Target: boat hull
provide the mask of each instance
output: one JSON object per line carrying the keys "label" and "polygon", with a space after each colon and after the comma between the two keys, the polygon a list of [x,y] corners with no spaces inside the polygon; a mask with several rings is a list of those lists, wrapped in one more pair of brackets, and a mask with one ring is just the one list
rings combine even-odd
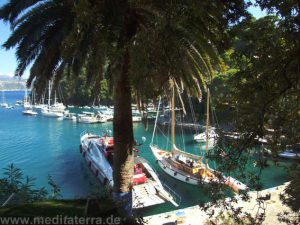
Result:
{"label": "boat hull", "polygon": [[190,177],[179,172],[175,170],[169,165],[168,165],[161,160],[157,160],[157,162],[161,169],[170,176],[180,181],[193,185],[199,185],[201,183],[200,180]]}
{"label": "boat hull", "polygon": [[164,157],[168,157],[172,155],[168,152],[161,150],[160,149],[156,147],[151,145],[150,147],[156,159],[156,161],[161,169],[166,173],[172,177],[183,182],[194,185],[199,185],[201,182],[200,178],[198,179],[187,174],[183,173],[167,162],[166,158]]}
{"label": "boat hull", "polygon": [[279,153],[278,156],[282,158],[291,159],[300,159],[300,153],[297,153],[289,151],[284,151],[286,152]]}
{"label": "boat hull", "polygon": [[24,115],[32,116],[36,116],[38,113],[31,110],[26,110],[22,112]]}
{"label": "boat hull", "polygon": [[[141,180],[145,174],[141,173],[134,174],[133,179],[133,189],[132,194],[133,204],[133,208],[141,208],[163,203],[169,200],[173,205],[178,206],[178,204],[174,201],[172,197],[168,192],[164,190],[163,186],[154,171],[146,160],[142,158],[137,156],[135,159],[135,165],[143,165],[143,167],[147,172],[151,176],[146,178],[146,180]],[[103,144],[107,140],[102,137],[96,135],[88,134],[84,134],[81,138],[80,150],[82,154],[90,169],[99,181],[106,186],[108,190],[112,191],[113,187],[113,170],[108,160],[109,157],[106,153],[104,145],[97,150],[94,146],[101,146],[96,144],[92,139],[96,139],[99,140],[103,139]]]}
{"label": "boat hull", "polygon": [[63,113],[57,112],[47,111],[49,110],[45,111],[47,110],[43,110],[42,109],[41,114],[46,117],[56,118],[63,117]]}

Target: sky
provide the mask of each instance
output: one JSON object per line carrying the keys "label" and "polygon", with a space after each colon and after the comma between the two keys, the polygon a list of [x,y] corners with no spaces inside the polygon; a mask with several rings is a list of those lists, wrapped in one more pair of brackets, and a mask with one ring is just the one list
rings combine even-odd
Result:
{"label": "sky", "polygon": [[[0,75],[4,75],[13,76],[17,65],[17,61],[15,55],[15,49],[6,50],[2,47],[3,43],[7,40],[10,35],[11,31],[10,30],[9,24],[5,23],[1,20],[0,21]],[[254,17],[259,18],[265,15],[266,15],[266,13],[261,11],[259,7],[250,6],[249,11]],[[27,78],[29,74],[29,69],[27,69],[22,77]],[[2,7],[7,1],[8,0],[0,0],[0,7]]]}

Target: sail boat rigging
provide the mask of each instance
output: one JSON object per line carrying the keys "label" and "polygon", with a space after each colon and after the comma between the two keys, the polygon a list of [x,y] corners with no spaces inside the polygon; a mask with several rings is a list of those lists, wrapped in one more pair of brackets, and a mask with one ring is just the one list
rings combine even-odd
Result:
{"label": "sail boat rigging", "polygon": [[[59,117],[63,117],[63,113],[61,111],[54,109],[51,108],[51,103],[50,105],[51,97],[51,85],[49,81],[48,94],[48,106],[47,108],[43,108],[41,112],[42,115],[48,117],[58,118]],[[55,104],[56,102],[56,93],[55,95]]]}
{"label": "sail boat rigging", "polygon": [[2,89],[1,93],[2,91],[2,103],[0,105],[1,107],[8,108],[9,107],[5,100],[5,93]]}
{"label": "sail boat rigging", "polygon": [[[208,139],[209,115],[209,103],[210,97],[209,88],[207,88],[207,107],[206,130],[206,158],[204,163],[201,156],[186,152],[181,150],[176,147],[175,140],[175,91],[174,82],[172,82],[172,93],[171,106],[172,110],[171,117],[171,125],[172,147],[171,152],[160,148],[153,144],[157,120],[156,117],[152,140],[150,146],[152,152],[162,170],[172,177],[188,184],[197,185],[202,183],[207,184],[215,182],[223,183],[233,188],[236,192],[247,189],[246,185],[243,184],[235,179],[231,177],[225,177],[219,172],[209,167],[208,162],[208,155],[209,143]],[[161,99],[160,98],[158,109],[161,103]],[[158,112],[157,115],[158,118]]]}

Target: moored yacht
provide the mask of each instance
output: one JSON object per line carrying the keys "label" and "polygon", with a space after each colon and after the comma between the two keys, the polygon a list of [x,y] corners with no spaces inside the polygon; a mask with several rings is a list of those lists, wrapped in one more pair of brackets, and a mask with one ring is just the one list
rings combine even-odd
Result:
{"label": "moored yacht", "polygon": [[[51,89],[50,82],[49,82],[48,99],[48,104],[47,108],[42,108],[41,113],[43,116],[56,118],[61,117],[63,117],[63,113],[59,110],[56,110],[52,108],[51,107],[50,103],[51,99],[50,100],[51,96]],[[55,98],[56,100],[56,97]]]}
{"label": "moored yacht", "polygon": [[[167,201],[171,202],[173,205],[178,206],[173,196],[169,193],[171,189],[167,191],[160,181],[157,175],[148,162],[143,157],[136,156],[134,162],[134,174],[132,180],[133,190],[132,194],[133,198],[133,208],[140,208],[163,203]],[[100,136],[88,133],[83,133],[80,138],[80,151],[87,162],[90,169],[99,181],[110,189],[113,189],[113,166],[114,144],[113,137],[107,136],[106,135]],[[177,199],[181,198],[177,195]],[[173,195],[177,194],[174,191]]]}
{"label": "moored yacht", "polygon": [[[166,150],[159,147],[153,144],[155,134],[157,125],[158,113],[157,114],[152,137],[150,148],[158,164],[165,173],[176,179],[189,184],[196,185],[202,184],[207,185],[213,183],[218,183],[226,185],[232,188],[236,192],[247,190],[247,186],[239,181],[231,177],[227,177],[220,172],[213,169],[208,165],[208,159],[203,160],[202,156],[194,154],[178,149],[175,143],[175,116],[174,83],[172,89],[171,116],[171,125],[172,147],[171,151]],[[209,116],[209,99],[210,101],[209,89],[207,88],[208,95],[207,98],[207,107],[206,136],[206,156],[208,155],[209,143],[208,138]],[[160,109],[160,102],[158,107]]]}
{"label": "moored yacht", "polygon": [[71,120],[76,121],[77,118],[75,113],[71,113],[67,110],[65,110],[64,113],[63,118],[67,120]]}
{"label": "moored yacht", "polygon": [[142,121],[142,117],[140,112],[137,110],[132,110],[132,122],[141,122]]}
{"label": "moored yacht", "polygon": [[288,149],[278,154],[279,156],[280,157],[290,159],[300,159],[300,153],[295,151],[292,149]]}
{"label": "moored yacht", "polygon": [[25,115],[34,116],[38,114],[37,112],[33,111],[33,109],[31,108],[29,109],[27,109],[21,112]]}
{"label": "moored yacht", "polygon": [[208,135],[208,143],[209,147],[214,147],[217,141],[218,135],[215,131],[215,128],[214,127],[210,127],[209,129],[208,127],[208,132],[206,135],[206,132],[203,132],[194,136],[194,140],[197,142],[204,143],[206,143],[207,139],[207,135]]}
{"label": "moored yacht", "polygon": [[92,112],[86,112],[84,111],[80,114],[78,114],[78,122],[83,123],[102,123],[107,121],[107,119],[100,114],[98,113],[96,114]]}

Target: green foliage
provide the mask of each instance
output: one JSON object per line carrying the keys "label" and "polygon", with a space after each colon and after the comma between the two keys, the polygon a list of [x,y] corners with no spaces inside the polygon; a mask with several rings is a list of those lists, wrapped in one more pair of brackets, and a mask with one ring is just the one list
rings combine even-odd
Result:
{"label": "green foliage", "polygon": [[54,182],[52,176],[50,175],[48,175],[48,185],[50,186],[51,190],[51,197],[49,198],[54,199],[56,199],[60,197],[62,197],[60,193],[61,191],[60,187]]}
{"label": "green foliage", "polygon": [[61,80],[60,85],[61,86],[65,101],[69,104],[73,104],[81,106],[88,105],[99,105],[99,103],[103,104],[108,104],[108,105],[112,103],[112,97],[110,93],[109,85],[107,79],[90,81],[89,83],[87,80],[87,73],[85,69],[83,69],[80,74],[81,75],[76,76],[71,72],[67,77],[67,75]]}
{"label": "green foliage", "polygon": [[[5,168],[3,168],[4,172],[3,171],[4,178],[0,179],[0,197],[7,198],[12,194],[15,194],[17,203],[29,203],[43,200],[47,199],[48,193],[44,187],[40,188],[36,188],[35,182],[36,178],[27,176],[24,178],[22,171],[14,166],[14,164],[11,164]],[[60,187],[55,183],[50,175],[48,177],[48,183],[51,189],[51,195],[48,197],[51,199],[56,199],[61,197],[60,192]]]}
{"label": "green foliage", "polygon": [[[263,0],[258,2],[264,8],[278,15],[267,16],[258,20],[250,17],[231,29],[231,34],[235,36],[232,49],[226,52],[224,57],[228,67],[226,72],[217,76],[213,81],[213,94],[216,98],[217,107],[229,112],[233,129],[243,134],[241,140],[226,146],[233,149],[239,154],[237,158],[229,151],[226,158],[234,160],[223,160],[222,169],[230,166],[244,155],[249,156],[251,146],[257,145],[256,137],[263,137],[268,140],[268,144],[276,163],[278,152],[285,149],[287,145],[293,146],[300,142],[300,74],[299,18],[299,1]],[[299,204],[300,200],[299,191],[299,166],[292,166],[288,171],[291,175],[291,182],[282,198],[284,204],[289,205],[295,214],[285,213],[281,215],[284,221],[293,224],[299,224]],[[267,164],[262,150],[253,163],[257,168],[256,173],[244,174],[240,177],[247,177],[254,188],[259,190],[262,186],[260,180],[261,173]]]}
{"label": "green foliage", "polygon": [[4,170],[3,176],[4,174],[4,178],[0,179],[0,197],[6,197],[6,198],[12,194],[16,194],[19,201],[23,203],[27,203],[41,200],[46,198],[47,194],[47,192],[45,188],[36,189],[35,186],[35,178],[31,177],[28,177],[28,176],[24,179],[22,171],[18,168],[17,168],[12,164],[11,164],[2,170]]}

